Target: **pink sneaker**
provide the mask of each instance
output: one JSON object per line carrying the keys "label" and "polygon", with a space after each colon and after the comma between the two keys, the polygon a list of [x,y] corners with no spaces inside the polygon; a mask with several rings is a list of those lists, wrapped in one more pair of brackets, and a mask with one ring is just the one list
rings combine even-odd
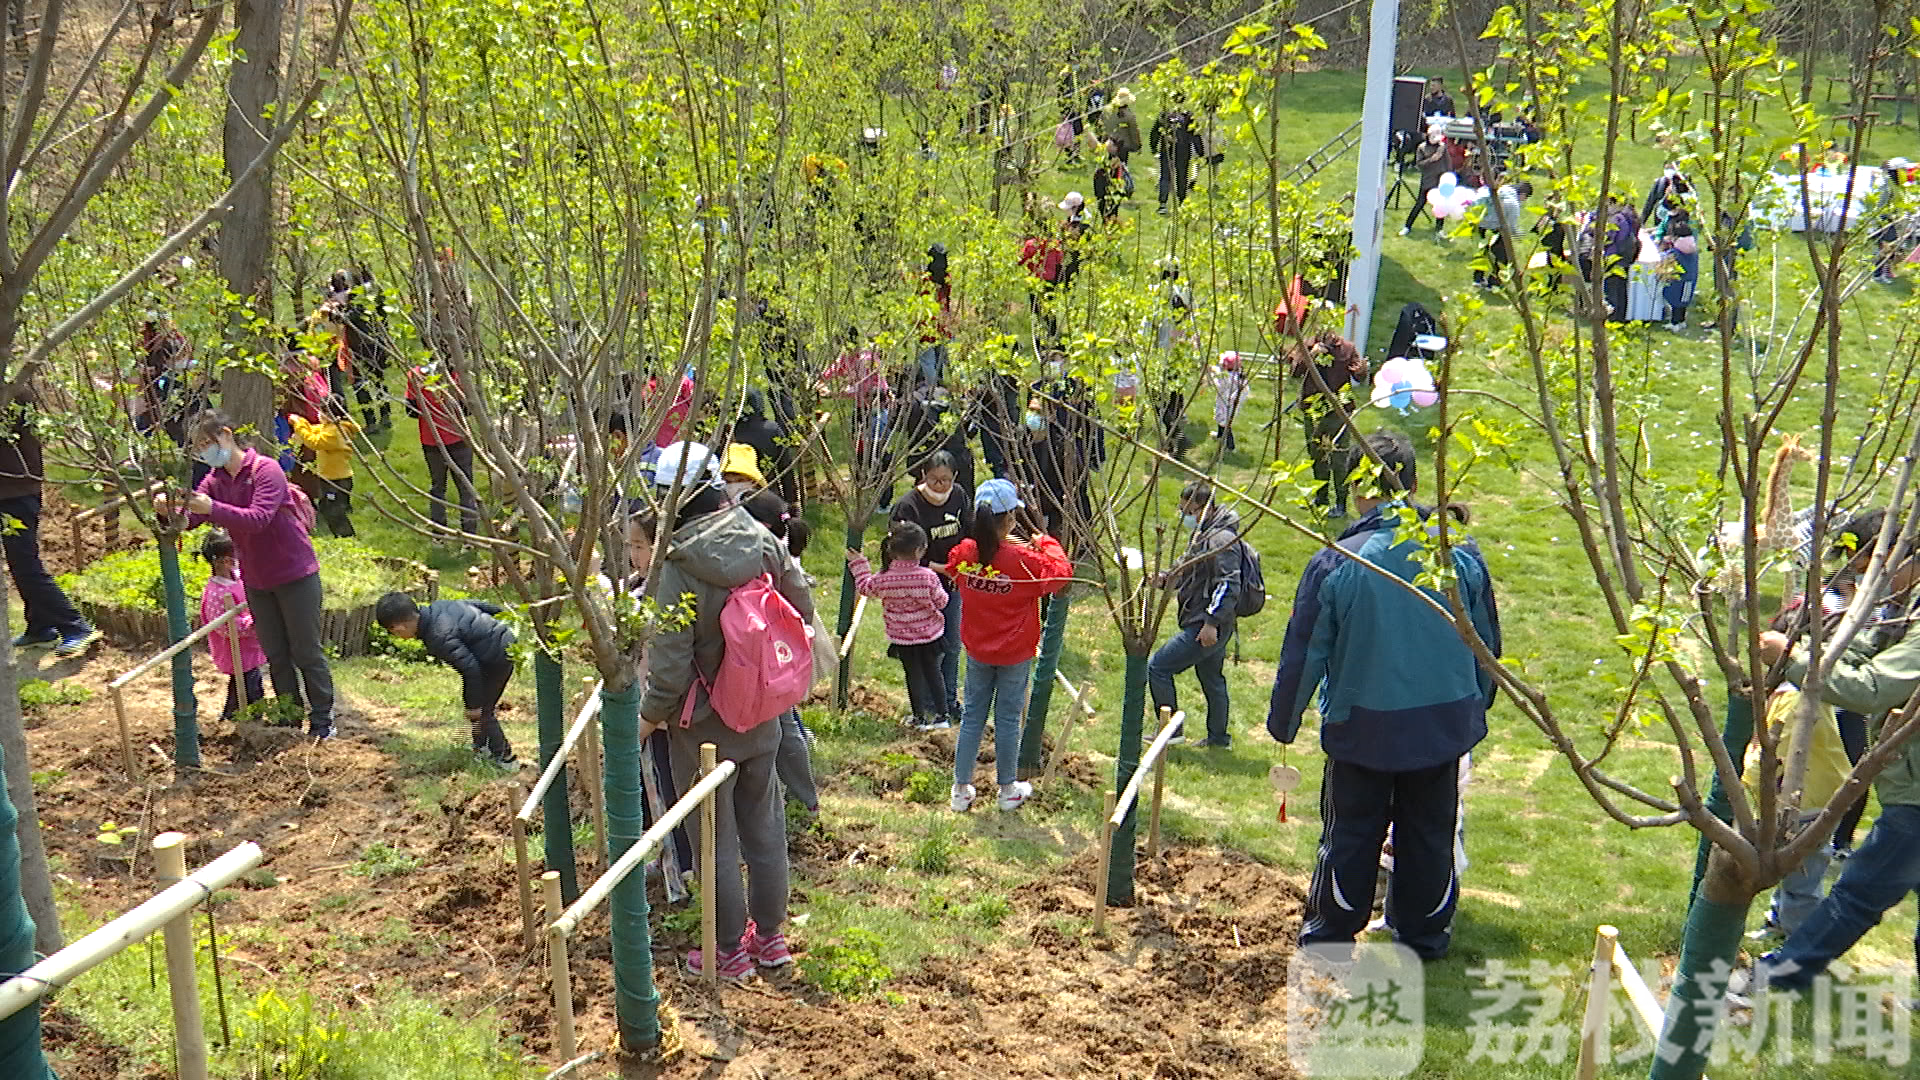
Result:
{"label": "pink sneaker", "polygon": [[793,963],[794,959],[783,933],[776,933],[766,936],[756,936],[753,943],[752,956],[759,967],[770,969],[777,968]]}
{"label": "pink sneaker", "polygon": [[748,919],[740,946],[761,968],[778,968],[792,963],[794,959],[783,932],[762,937],[754,920]]}
{"label": "pink sneaker", "polygon": [[[718,977],[731,982],[742,982],[754,973],[754,961],[747,947],[750,942],[744,936],[742,944],[731,951],[721,951],[719,955]],[[699,948],[688,951],[686,958],[689,970],[696,975],[705,975],[704,958]]]}

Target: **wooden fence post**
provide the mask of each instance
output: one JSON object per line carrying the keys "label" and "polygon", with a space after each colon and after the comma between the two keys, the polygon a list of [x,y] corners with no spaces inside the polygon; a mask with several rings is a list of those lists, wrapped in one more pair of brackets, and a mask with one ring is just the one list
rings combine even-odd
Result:
{"label": "wooden fence post", "polygon": [[1611,990],[1611,977],[1619,930],[1609,925],[1601,925],[1597,930],[1589,983],[1588,999],[1582,1023],[1576,1080],[1596,1080],[1600,1068],[1608,1059],[1610,1047],[1608,1012]]}
{"label": "wooden fence post", "polygon": [[551,925],[566,912],[559,872],[550,870],[541,875],[546,914],[549,925],[547,933],[555,1022],[554,1040],[557,1057],[562,1061],[571,1061],[577,1054],[577,1038],[574,1021],[567,934]]}
{"label": "wooden fence post", "polygon": [[531,951],[537,948],[537,934],[526,826],[517,814],[526,797],[526,786],[516,781],[514,785],[515,798],[511,806],[511,831],[515,850],[517,891],[523,926],[523,937],[526,949]]}
{"label": "wooden fence post", "polygon": [[[197,978],[192,914],[190,910],[164,925],[163,934],[179,1076],[180,1080],[208,1080],[208,1056]],[[156,836],[153,845],[158,880],[170,883],[183,880],[187,877],[184,846],[187,836],[175,830]]]}
{"label": "wooden fence post", "polygon": [[1109,790],[1105,795],[1095,890],[1095,909],[1092,927],[1094,934],[1104,934],[1107,903],[1108,879],[1110,870],[1113,827],[1111,821],[1117,800],[1116,794]]}

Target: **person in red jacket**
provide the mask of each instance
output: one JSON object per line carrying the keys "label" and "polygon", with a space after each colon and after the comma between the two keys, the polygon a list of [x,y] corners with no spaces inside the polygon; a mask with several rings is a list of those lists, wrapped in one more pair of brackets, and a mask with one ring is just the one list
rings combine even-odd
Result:
{"label": "person in red jacket", "polygon": [[966,688],[960,732],[957,738],[951,808],[958,813],[969,809],[976,795],[972,780],[990,707],[995,717],[995,764],[1001,810],[1016,810],[1032,795],[1032,784],[1015,779],[1021,724],[1031,667],[1042,631],[1038,599],[1064,589],[1073,567],[1058,541],[1043,532],[1014,536],[1014,511],[1025,506],[1010,480],[994,479],[982,484],[976,496],[971,535],[953,548],[943,573],[956,581],[962,600],[961,636],[967,655]]}
{"label": "person in red jacket", "polygon": [[450,473],[454,481],[461,510],[461,530],[472,535],[480,532],[477,496],[473,483],[473,452],[464,435],[464,409],[459,401],[461,389],[452,370],[444,370],[437,361],[409,369],[404,402],[408,415],[417,419],[421,447],[430,473],[428,518],[436,525],[446,524],[446,491]]}

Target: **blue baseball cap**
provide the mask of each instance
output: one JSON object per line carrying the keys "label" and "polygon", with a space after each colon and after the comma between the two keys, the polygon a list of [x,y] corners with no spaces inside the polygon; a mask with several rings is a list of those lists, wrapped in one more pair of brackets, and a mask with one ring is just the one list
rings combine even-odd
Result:
{"label": "blue baseball cap", "polygon": [[996,478],[984,482],[980,487],[975,497],[975,506],[986,508],[990,513],[1003,514],[1025,505],[1019,497],[1013,483],[1005,479]]}

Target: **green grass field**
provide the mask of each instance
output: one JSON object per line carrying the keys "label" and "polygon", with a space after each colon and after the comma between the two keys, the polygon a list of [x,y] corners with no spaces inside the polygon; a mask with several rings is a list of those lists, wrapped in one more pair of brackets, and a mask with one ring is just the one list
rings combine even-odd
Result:
{"label": "green grass field", "polygon": [[[1530,723],[1505,702],[1494,710],[1467,795],[1468,871],[1451,958],[1428,968],[1429,1041],[1419,1077],[1567,1077],[1573,1058],[1493,1066],[1473,1059],[1472,1013],[1488,1003],[1478,971],[1488,963],[1550,965],[1566,1003],[1556,1019],[1577,1031],[1580,989],[1596,924],[1613,923],[1636,958],[1671,957],[1677,950],[1696,837],[1688,828],[1632,832],[1604,818]],[[821,738],[814,766],[828,787],[823,812],[828,822],[868,824],[925,868],[904,876],[917,899],[912,908],[873,902],[871,894],[813,891],[796,912],[809,917],[802,937],[821,940],[853,926],[876,930],[896,971],[929,954],[960,954],[994,937],[994,899],[1024,881],[1051,873],[1094,841],[1098,807],[1093,796],[1044,797],[1017,829],[990,809],[957,819],[942,806],[877,798],[854,774],[902,739],[892,716],[808,716]],[[1236,746],[1229,752],[1176,749],[1169,770],[1168,828],[1176,843],[1230,846],[1306,877],[1315,858],[1319,758],[1311,719],[1301,743],[1285,752],[1264,733],[1267,701],[1294,580],[1314,545],[1268,521],[1254,530],[1275,602],[1243,625],[1237,660],[1229,666]],[[1513,472],[1484,472],[1463,495],[1495,576],[1509,656],[1549,694],[1571,731],[1589,731],[1611,712],[1626,669],[1549,476],[1552,457],[1536,439]],[[477,782],[439,753],[458,702],[455,677],[444,669],[409,667],[397,683],[392,659],[367,658],[338,665],[347,699],[377,700],[410,718],[391,733],[396,766],[421,800],[437,800],[447,784]],[[1708,471],[1720,455],[1713,400],[1696,391],[1718,368],[1706,331],[1674,335],[1638,327],[1619,339],[1666,440],[1656,451]],[[1396,236],[1404,207],[1390,216],[1372,339],[1376,364],[1401,304],[1413,299],[1455,318],[1467,296],[1474,243],[1466,237]],[[1102,604],[1076,605],[1061,670],[1093,695],[1099,721],[1074,739],[1107,770],[1117,742],[1124,656]],[[1361,84],[1351,72],[1298,75],[1281,96],[1286,146],[1303,156],[1359,116]],[[1531,401],[1521,357],[1487,344],[1510,316],[1504,298],[1486,297],[1479,330],[1456,343],[1464,384]],[[841,523],[825,503],[808,508],[820,538],[805,560],[821,584],[815,602],[830,612],[838,599]],[[427,550],[420,538],[363,506],[355,514],[364,538],[393,552],[427,559],[453,577],[467,562],[459,553]],[[1863,966],[1910,965],[1914,902],[1909,898],[1849,958]],[[1657,789],[1674,769],[1672,753],[1657,731],[1629,740],[1613,761],[1621,778]],[[1866,350],[1911,291],[1905,281],[1858,297],[1846,326],[1849,347]],[[858,680],[904,703],[899,676],[873,617],[852,653]],[[1286,825],[1277,824],[1265,773],[1284,757],[1307,775]],[[1152,214],[1152,165],[1137,160],[1140,197],[1125,211],[1151,251],[1165,222]],[[1795,288],[1799,238],[1761,233],[1761,261],[1777,264],[1782,288]],[[515,746],[534,745],[531,677],[522,677],[509,693],[521,705],[506,718]],[[1643,184],[1658,174],[1663,151],[1639,141],[1621,147],[1622,174]],[[1270,388],[1257,385],[1238,424],[1243,443],[1252,443],[1273,412]],[[409,426],[403,421],[384,442],[416,483],[425,484]],[[1818,1075],[1843,1078],[1907,1075],[1842,1053]],[[1920,136],[1907,129],[1881,128],[1876,151],[1920,157]],[[1221,476],[1236,484],[1252,480],[1263,463],[1244,453],[1228,456]],[[1804,1042],[1800,1061],[1743,1072],[1760,1077],[1809,1076]],[[1321,177],[1329,191],[1350,184],[1353,162],[1346,158]],[[1049,175],[1044,191],[1089,190],[1082,175]],[[1811,431],[1814,405],[1791,409],[1786,430]],[[1211,402],[1205,395],[1189,410],[1194,432],[1205,431]],[[1366,412],[1361,423],[1418,427],[1418,420]],[[1197,686],[1183,680],[1183,703],[1199,708]],[[1298,432],[1288,420],[1287,453],[1300,454]],[[571,665],[569,689],[585,684],[584,665]],[[927,917],[970,905],[977,917]],[[355,501],[382,499],[363,480]],[[1640,1075],[1645,1059],[1606,1074]],[[1069,702],[1056,694],[1053,717],[1064,716]],[[1633,1046],[1622,1020],[1616,1045]]]}

